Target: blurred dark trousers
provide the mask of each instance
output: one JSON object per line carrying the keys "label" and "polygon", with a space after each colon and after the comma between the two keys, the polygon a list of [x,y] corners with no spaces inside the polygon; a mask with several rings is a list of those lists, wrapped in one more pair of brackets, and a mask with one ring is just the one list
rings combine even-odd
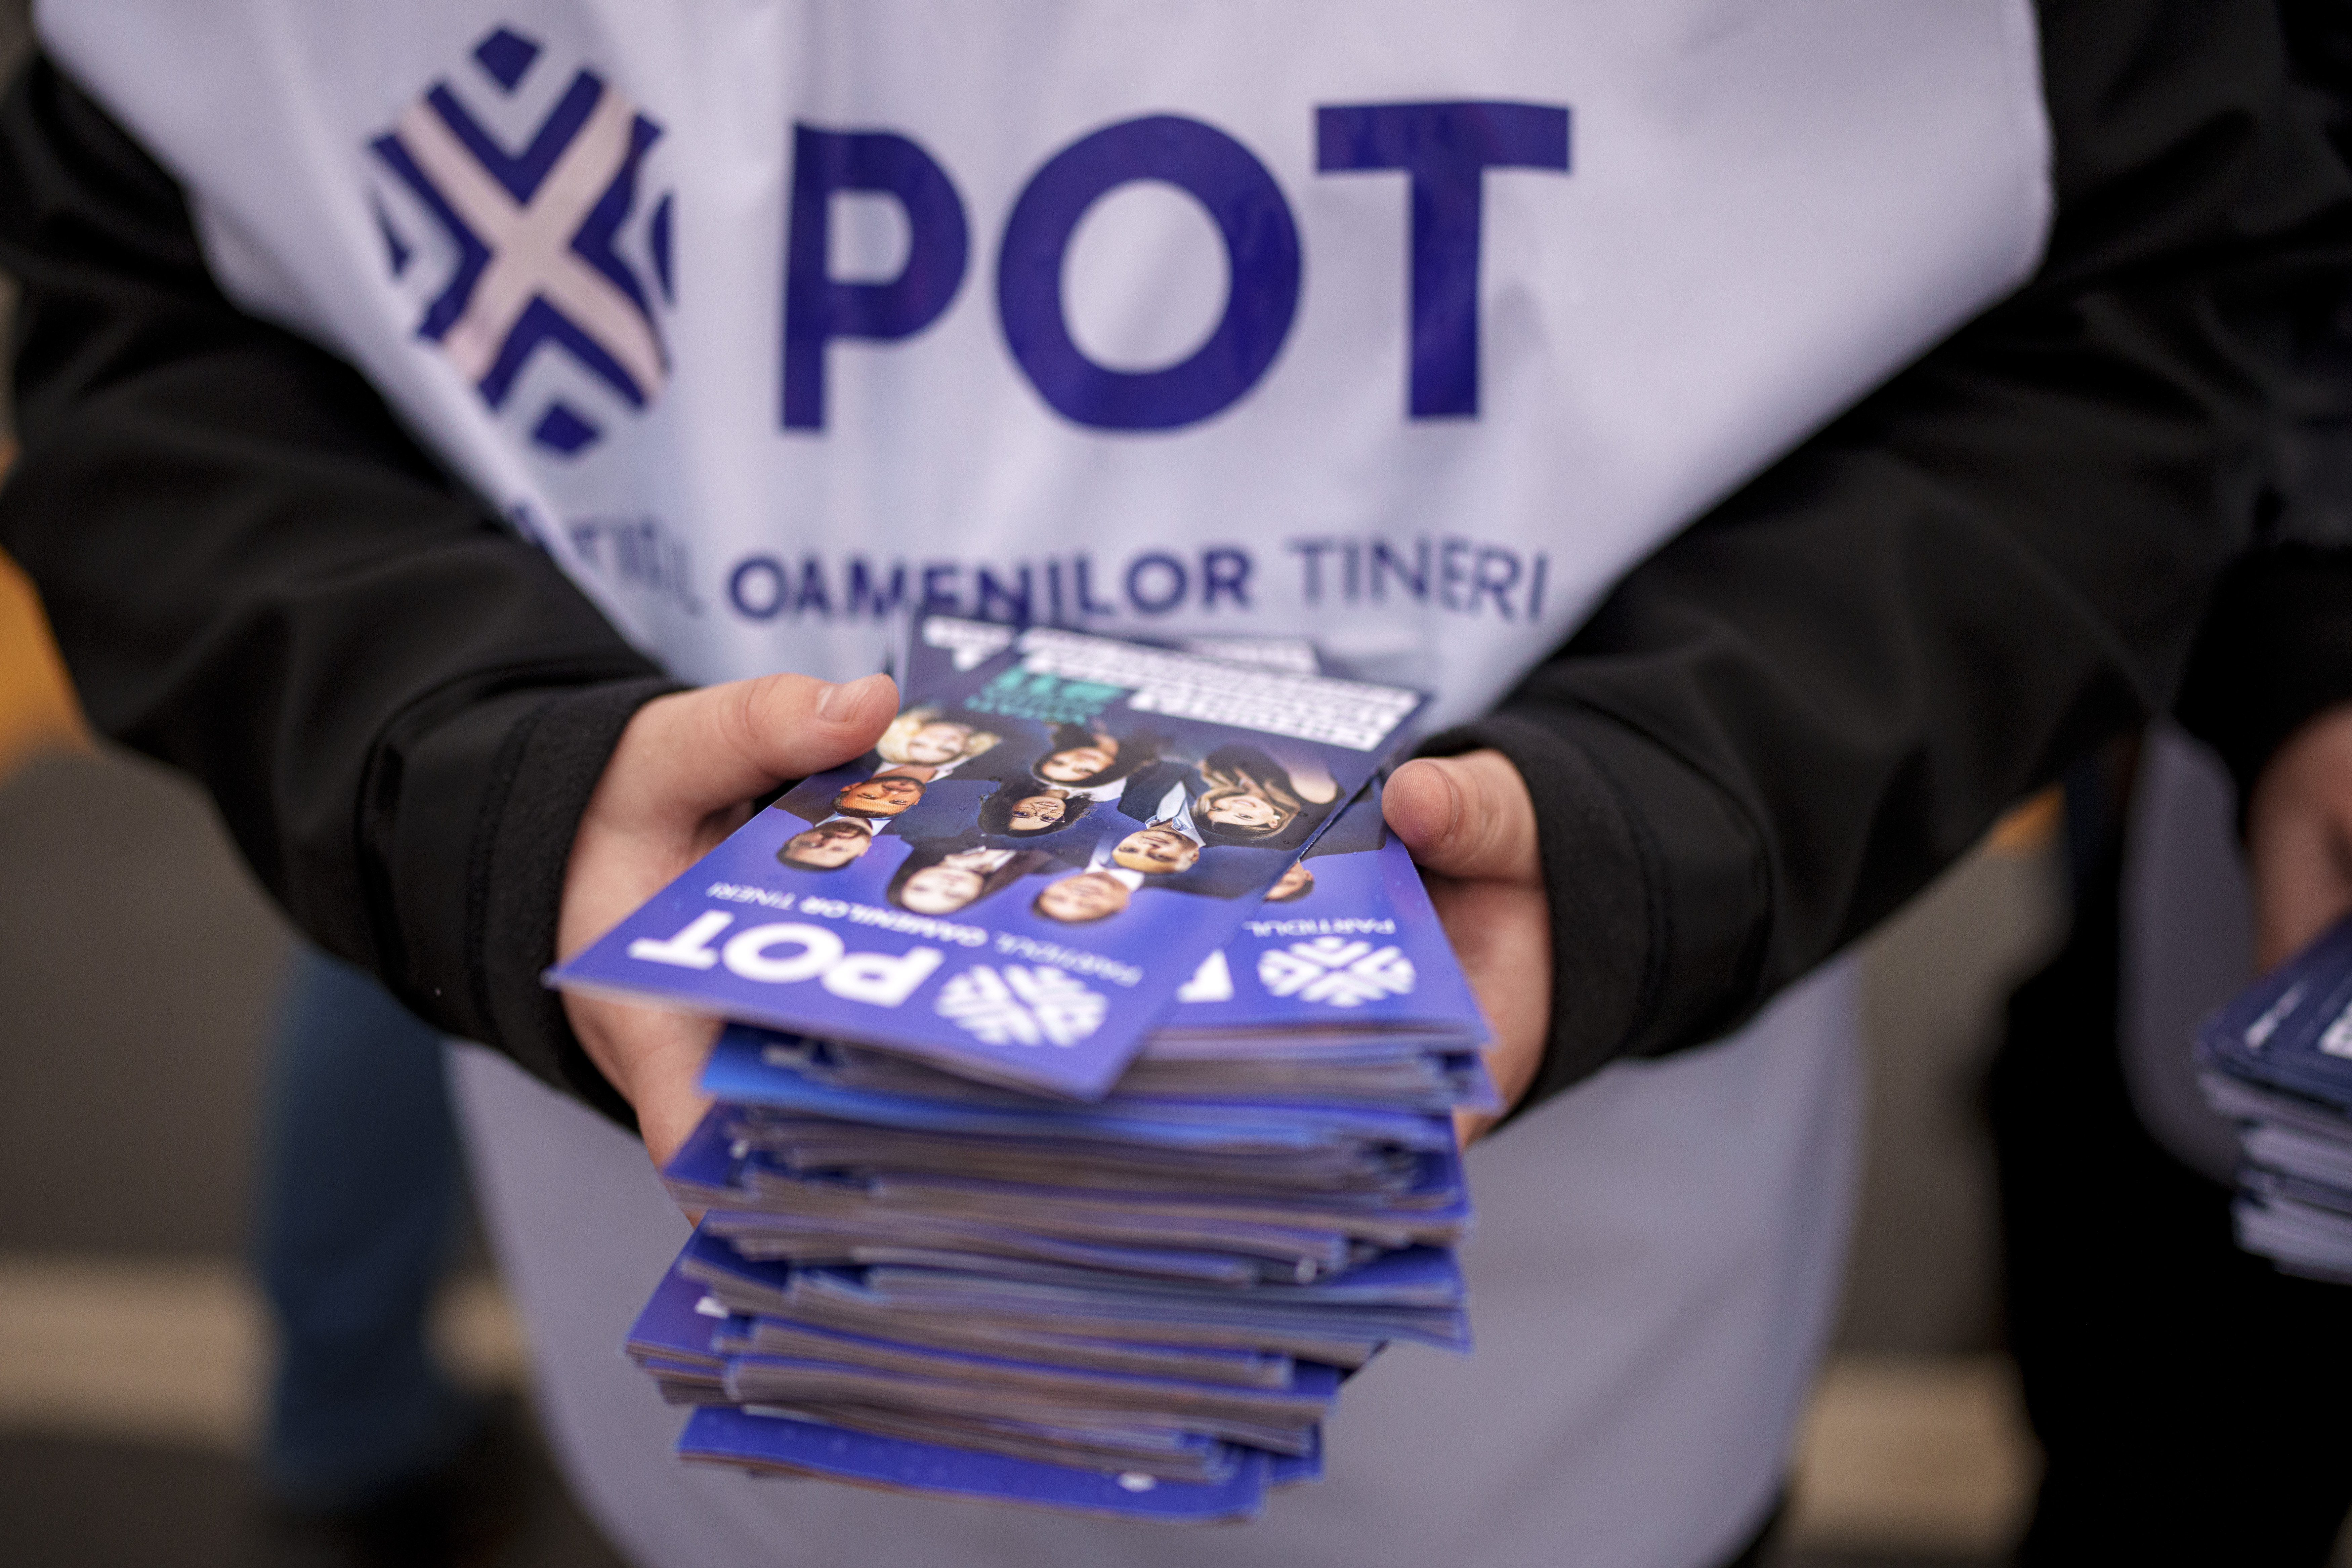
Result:
{"label": "blurred dark trousers", "polygon": [[468,1435],[471,1409],[433,1365],[426,1340],[427,1309],[449,1252],[461,1184],[438,1035],[401,1008],[373,977],[303,946],[292,963],[280,1006],[264,1114],[255,1264],[281,1333],[263,1462],[267,1482],[285,1503],[325,1511],[363,1506],[450,1459]]}
{"label": "blurred dark trousers", "polygon": [[2048,1458],[2033,1519],[2016,1561],[2026,1568],[2105,1563],[2224,1563],[2249,1568],[2320,1568],[2352,1501],[2352,1426],[2341,1415],[2352,1400],[2352,1289],[2288,1277],[2233,1244],[2230,1189],[2184,1164],[2150,1135],[2133,1103],[2118,1049],[2122,850],[2118,811],[2089,812],[2070,785],[2071,826],[2104,816],[2075,835],[2074,931],[2063,951],[2010,999],[2006,1038],[1988,1087],[2003,1210],[2008,1335],[2019,1363],[2030,1417]]}

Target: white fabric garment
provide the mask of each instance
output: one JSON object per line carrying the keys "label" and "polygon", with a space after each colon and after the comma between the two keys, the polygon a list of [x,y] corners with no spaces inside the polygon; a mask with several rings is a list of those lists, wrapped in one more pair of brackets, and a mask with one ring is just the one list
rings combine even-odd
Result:
{"label": "white fabric garment", "polygon": [[[1581,618],[1606,584],[1730,488],[2029,274],[2051,206],[2033,19],[2025,0],[1621,0],[1569,5],[1520,1],[919,0],[646,5],[627,0],[412,0],[396,7],[311,0],[44,0],[39,36],[186,185],[213,268],[235,300],[310,333],[358,363],[423,436],[682,677],[710,680],[782,668],[841,678],[878,667],[888,596],[1003,616],[1018,593],[1037,616],[1114,631],[1311,637],[1357,671],[1433,689],[1438,724],[1476,713]],[[835,338],[815,354],[815,423],[788,427],[792,193],[829,187],[819,149],[857,133],[895,136],[890,156],[935,165],[936,222],[885,195],[836,195],[801,279],[892,279],[915,258],[956,289],[921,331],[891,341]],[[1379,134],[1324,136],[1324,114],[1472,100],[1510,121],[1425,129],[1427,145],[1493,133],[1505,163],[1459,189],[1482,204],[1433,238],[1476,237],[1475,273],[1431,263],[1461,310],[1415,315],[1408,177],[1377,166]],[[1012,345],[1055,335],[1111,378],[1160,370],[1195,388],[1251,356],[1238,339],[1193,363],[1229,305],[1265,328],[1241,333],[1273,356],[1231,401],[1137,395],[1208,411],[1163,429],[1118,428],[1119,389],[1096,377],[1055,405]],[[1029,291],[1039,223],[1015,224],[1025,195],[1067,196],[1070,149],[1092,150],[1116,184],[1071,228],[1058,279]],[[596,171],[635,168],[604,275],[541,232],[591,200]],[[485,170],[562,128],[575,89],[597,104],[522,205]],[[527,331],[518,302],[531,285],[644,399],[636,408],[580,353]],[[1245,184],[1246,266],[1173,178]],[[468,293],[458,242],[383,151],[390,137],[489,257]],[[1166,169],[1110,131],[1153,116],[1189,127]],[[425,105],[435,92],[504,153],[476,156]],[[509,326],[512,379],[484,382],[485,338]],[[630,166],[616,138],[633,111],[654,139]],[[1441,384],[1422,417],[1408,404],[1418,366]],[[535,49],[510,89],[483,60],[512,66]],[[1287,222],[1296,288],[1276,275]],[[961,221],[961,268],[940,236]]]}
{"label": "white fabric garment", "polygon": [[1453,1562],[1486,1568],[1696,1568],[1726,1559],[1760,1522],[1785,1475],[1788,1436],[1830,1324],[1858,1167],[1859,1102],[1851,966],[1840,963],[1795,987],[1735,1040],[1655,1063],[1619,1063],[1470,1153],[1479,1228],[1465,1251],[1476,1348],[1467,1359],[1417,1346],[1391,1349],[1343,1389],[1324,1482],[1278,1494],[1257,1523],[1203,1531],[1124,1525],[689,1468],[667,1457],[682,1418],[616,1351],[628,1321],[688,1233],[635,1141],[486,1050],[455,1047],[451,1072],[500,1270],[528,1321],[543,1414],[576,1494],[613,1542],[644,1568],[1419,1568]]}
{"label": "white fabric garment", "polygon": [[[1432,689],[1439,725],[1480,712],[1580,622],[1608,584],[1714,501],[2031,272],[2049,223],[2048,137],[2027,0],[43,0],[43,41],[185,184],[213,270],[243,306],[305,331],[360,365],[421,436],[674,671],[699,680],[790,668],[839,679],[877,667],[889,601],[1150,634],[1310,637],[1360,673]],[[676,1424],[612,1348],[681,1234],[625,1140],[482,1058],[459,1073],[500,1256],[528,1311],[562,1449],[589,1508],[647,1565],[1262,1562],[1698,1564],[1737,1544],[1778,1486],[1787,1431],[1831,1299],[1853,1152],[1845,981],[1832,976],[1791,995],[1743,1043],[1608,1072],[1474,1156],[1477,1359],[1398,1352],[1349,1389],[1329,1476],[1248,1531],[1150,1533],[682,1471],[661,1457]]]}

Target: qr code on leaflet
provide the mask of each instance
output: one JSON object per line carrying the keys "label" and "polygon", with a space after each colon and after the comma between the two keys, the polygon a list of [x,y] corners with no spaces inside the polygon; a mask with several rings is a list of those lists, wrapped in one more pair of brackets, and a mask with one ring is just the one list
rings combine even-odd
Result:
{"label": "qr code on leaflet", "polygon": [[950,652],[954,669],[968,672],[1008,646],[1015,635],[1014,628],[994,624],[941,616],[927,616],[922,623],[923,642],[929,647]]}

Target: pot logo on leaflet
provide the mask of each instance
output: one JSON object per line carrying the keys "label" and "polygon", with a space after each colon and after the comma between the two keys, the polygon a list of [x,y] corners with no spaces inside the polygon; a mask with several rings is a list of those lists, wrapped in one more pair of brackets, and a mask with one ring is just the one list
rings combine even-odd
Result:
{"label": "pot logo on leaflet", "polygon": [[940,949],[918,945],[901,954],[848,953],[840,936],[822,927],[798,922],[766,923],[741,930],[716,948],[711,943],[734,923],[734,915],[714,910],[702,913],[668,939],[635,939],[625,950],[632,960],[701,971],[720,967],[744,980],[764,984],[789,984],[817,979],[824,990],[844,999],[883,1007],[898,1007],[937,970],[946,956]]}
{"label": "pot logo on leaflet", "polygon": [[467,92],[440,79],[368,145],[383,178],[373,201],[392,279],[412,289],[422,307],[415,335],[437,348],[493,410],[503,414],[525,389],[530,440],[543,450],[568,458],[597,443],[614,412],[644,410],[662,390],[669,365],[646,276],[667,307],[673,300],[670,194],[661,194],[640,221],[638,194],[646,157],[664,131],[590,69],[562,73],[541,66],[541,45],[501,26],[472,49]]}

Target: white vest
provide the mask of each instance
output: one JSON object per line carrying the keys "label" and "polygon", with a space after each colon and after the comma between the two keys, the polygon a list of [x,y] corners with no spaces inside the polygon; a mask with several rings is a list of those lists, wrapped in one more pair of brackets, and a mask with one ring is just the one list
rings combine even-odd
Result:
{"label": "white vest", "polygon": [[[305,331],[360,365],[416,431],[673,670],[702,681],[791,668],[839,678],[877,667],[892,602],[1144,633],[1310,636],[1370,675],[1433,689],[1438,724],[1475,715],[1574,627],[1618,575],[1776,456],[2030,273],[2049,223],[2048,138],[2026,0],[44,0],[44,42],[183,182],[215,274],[241,305]],[[477,1056],[459,1076],[500,1259],[532,1320],[546,1410],[584,1501],[642,1561],[693,1568],[779,1560],[833,1564],[1552,1563],[1685,1568],[1734,1547],[1778,1485],[1788,1426],[1830,1314],[1854,1150],[1843,983],[1834,973],[1786,999],[1748,1038],[1665,1063],[1616,1067],[1473,1155],[1484,1226],[1468,1257],[1481,1353],[1467,1363],[1392,1354],[1351,1385],[1331,1435],[1331,1477],[1249,1530],[1193,1537],[682,1472],[661,1455],[677,1422],[609,1350],[677,1241],[677,1223],[620,1136]]]}
{"label": "white vest", "polygon": [[1016,0],[333,5],[319,0],[81,0],[39,7],[43,39],[187,186],[214,269],[240,304],[302,330],[358,363],[437,450],[555,556],[632,636],[688,679],[873,668],[890,598],[1122,631],[1308,634],[1371,673],[1434,688],[1442,723],[1475,713],[1578,623],[1610,582],[1713,500],[2029,272],[2051,205],[2032,18],[2022,0],[1621,0],[1609,4]]}

